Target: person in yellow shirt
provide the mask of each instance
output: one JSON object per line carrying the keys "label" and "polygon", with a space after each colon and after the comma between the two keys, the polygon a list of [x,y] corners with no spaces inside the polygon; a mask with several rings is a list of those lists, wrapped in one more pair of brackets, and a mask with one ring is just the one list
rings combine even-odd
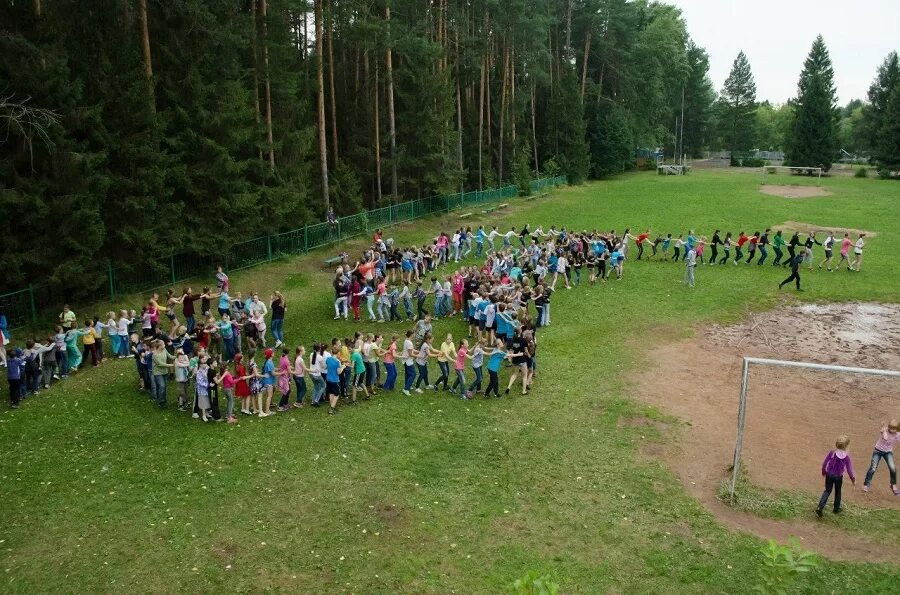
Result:
{"label": "person in yellow shirt", "polygon": [[348,382],[351,374],[352,366],[350,365],[351,357],[351,338],[345,338],[342,345],[339,339],[335,339],[340,346],[338,357],[340,363],[344,371],[339,376],[339,386],[341,393],[341,397],[347,398],[347,392]]}
{"label": "person in yellow shirt", "polygon": [[88,354],[90,354],[93,366],[98,366],[101,362],[97,348],[97,336],[91,320],[86,320],[84,324],[84,328],[82,332],[83,352],[83,361],[87,361]]}
{"label": "person in yellow shirt", "polygon": [[434,384],[435,391],[439,386],[443,381],[443,387],[445,391],[449,391],[450,363],[455,361],[456,349],[453,340],[452,334],[448,333],[445,340],[441,345],[437,359],[441,374]]}

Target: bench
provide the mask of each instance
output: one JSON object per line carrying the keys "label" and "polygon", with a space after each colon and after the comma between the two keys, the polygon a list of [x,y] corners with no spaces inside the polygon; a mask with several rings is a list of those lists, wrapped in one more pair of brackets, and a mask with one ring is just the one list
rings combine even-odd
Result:
{"label": "bench", "polygon": [[489,214],[498,209],[499,207],[494,206],[496,207],[489,207],[482,210],[482,213],[485,214]]}
{"label": "bench", "polygon": [[473,214],[473,212],[466,212],[468,213],[461,214],[459,218],[462,219],[468,218],[472,216]]}
{"label": "bench", "polygon": [[542,192],[538,194],[532,194],[527,197],[526,196],[526,200],[534,200],[538,198],[542,198],[547,197],[549,196],[549,192]]}
{"label": "bench", "polygon": [[343,264],[344,260],[344,255],[339,255],[326,259],[323,263],[323,268],[329,268],[339,264]]}

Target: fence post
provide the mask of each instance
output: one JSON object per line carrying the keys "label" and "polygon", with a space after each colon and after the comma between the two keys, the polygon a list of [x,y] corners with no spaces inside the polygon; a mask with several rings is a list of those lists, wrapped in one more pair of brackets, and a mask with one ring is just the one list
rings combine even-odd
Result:
{"label": "fence post", "polygon": [[341,219],[343,218],[338,218],[337,221],[337,231],[338,231],[337,235],[337,239],[340,240],[341,238]]}
{"label": "fence post", "polygon": [[170,255],[170,262],[171,280],[173,287],[176,283],[176,277],[174,261],[174,253],[173,251]]}
{"label": "fence post", "polygon": [[450,212],[451,208],[450,207],[450,196],[448,195],[446,195],[446,211],[449,212]]}
{"label": "fence post", "polygon": [[37,318],[35,299],[34,293],[33,284],[29,284],[29,291],[32,322],[36,322]]}
{"label": "fence post", "polygon": [[303,229],[304,233],[303,235],[304,241],[304,254],[308,254],[309,250],[308,245],[308,224],[305,224]]}
{"label": "fence post", "polygon": [[115,300],[115,294],[114,275],[112,266],[110,261],[108,259],[108,275],[110,298]]}
{"label": "fence post", "polygon": [[271,236],[267,234],[266,238],[267,242],[267,261],[270,262],[272,261],[272,253]]}

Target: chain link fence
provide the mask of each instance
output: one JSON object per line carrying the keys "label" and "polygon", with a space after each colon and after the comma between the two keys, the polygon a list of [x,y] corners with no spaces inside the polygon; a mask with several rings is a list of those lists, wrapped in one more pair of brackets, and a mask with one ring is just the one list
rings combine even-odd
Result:
{"label": "chain link fence", "polygon": [[[277,234],[258,237],[232,245],[223,254],[203,255],[189,252],[174,254],[160,262],[146,263],[139,267],[115,266],[108,262],[106,279],[99,277],[95,280],[94,293],[99,300],[107,298],[113,300],[118,296],[149,291],[199,277],[206,276],[220,263],[227,272],[245,269],[283,257],[308,253],[313,250],[367,233],[373,230],[435,214],[517,196],[518,186],[510,185],[501,188],[435,196],[394,204],[340,218],[333,224],[326,222],[307,225],[297,229]],[[48,308],[59,308],[67,299],[62,287],[45,283],[0,295],[0,313],[6,317],[8,328],[14,329],[37,321],[38,314]],[[531,192],[536,193],[568,183],[565,176],[534,179],[530,185]]]}

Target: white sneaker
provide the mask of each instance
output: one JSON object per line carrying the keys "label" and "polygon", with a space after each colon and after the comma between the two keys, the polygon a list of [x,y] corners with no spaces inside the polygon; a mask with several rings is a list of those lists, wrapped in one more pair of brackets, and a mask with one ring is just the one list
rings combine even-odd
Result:
{"label": "white sneaker", "polygon": [[266,415],[265,413],[261,411],[258,413],[258,417],[262,418],[267,417],[267,413]]}
{"label": "white sneaker", "polygon": [[416,388],[415,391],[416,393],[421,394],[423,393],[422,389],[420,388]]}
{"label": "white sneaker", "polygon": [[199,419],[200,417],[201,416],[197,413],[195,411],[192,415],[193,418],[195,419]]}
{"label": "white sneaker", "polygon": [[402,393],[407,396],[411,396],[411,392],[403,388]]}

